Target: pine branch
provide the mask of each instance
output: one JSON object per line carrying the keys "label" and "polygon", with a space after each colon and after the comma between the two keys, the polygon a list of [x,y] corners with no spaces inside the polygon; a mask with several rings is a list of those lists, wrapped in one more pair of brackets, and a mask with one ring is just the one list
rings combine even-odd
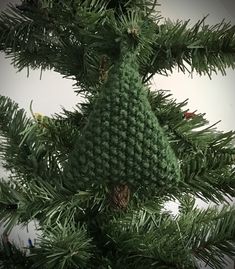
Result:
{"label": "pine branch", "polygon": [[[99,0],[101,1],[81,1],[77,2],[71,1],[37,1],[37,5],[26,1],[22,5],[15,7],[12,4],[9,9],[1,14],[0,19],[0,50],[4,51],[8,57],[12,58],[15,66],[19,71],[25,68],[29,68],[53,69],[58,72],[67,77],[71,77],[77,81],[77,85],[87,88],[88,86],[95,85],[99,82],[100,66],[101,59],[104,55],[108,55],[111,60],[110,66],[119,54],[119,49],[120,37],[125,36],[131,24],[127,24],[125,30],[120,33],[118,25],[120,26],[120,18],[128,18],[131,12],[130,7],[135,7],[136,12],[141,14],[141,33],[140,40],[143,44],[142,55],[146,62],[150,53],[150,44],[147,45],[154,36],[153,22],[145,17],[153,13],[158,1],[114,1]],[[120,15],[116,18],[116,12]],[[154,19],[159,20],[158,15]],[[143,19],[142,13],[146,14]],[[148,36],[147,40],[144,39]]]}
{"label": "pine branch", "polygon": [[60,169],[59,168],[54,152],[50,152],[51,148],[50,143],[46,144],[44,139],[40,139],[44,132],[44,129],[39,124],[34,122],[26,117],[26,113],[23,109],[19,109],[17,104],[6,97],[0,95],[0,133],[2,142],[0,148],[1,157],[4,159],[4,166],[7,170],[11,171],[13,176],[15,176],[20,180],[26,181],[38,176],[49,179],[52,174],[58,174]]}
{"label": "pine branch", "polygon": [[[51,64],[50,60],[52,56],[56,57],[57,51],[58,50],[55,45],[57,43],[54,37],[50,37],[49,34],[48,23],[44,16],[39,16],[42,14],[35,14],[35,21],[31,18],[23,13],[18,9],[12,5],[11,5],[7,11],[1,13],[0,20],[0,28],[1,32],[0,39],[0,49],[4,51],[9,56],[7,57],[13,58],[13,62],[16,67],[21,70],[25,67],[29,66],[33,68],[39,68],[37,67],[47,68],[51,68]],[[21,57],[28,52],[28,57]],[[30,57],[30,55],[34,55],[34,57]]]}
{"label": "pine branch", "polygon": [[[151,18],[152,8],[157,5],[156,1],[132,1],[108,2],[101,0],[95,3],[88,1],[81,1],[76,4],[72,1],[56,2],[52,1],[46,2],[39,1],[38,7],[26,2],[17,8],[13,6],[6,12],[1,14],[0,21],[0,49],[5,51],[8,57],[12,58],[16,67],[20,70],[26,67],[48,69],[53,69],[65,76],[76,80],[78,86],[83,86],[89,93],[89,87],[95,85],[99,82],[101,58],[105,55],[110,58],[109,68],[119,54],[120,46],[120,41],[132,28],[138,31],[138,41],[142,51],[139,56],[140,72],[143,76],[143,80],[147,82],[155,73],[166,74],[176,66],[183,72],[187,71],[191,72],[196,71],[201,75],[206,74],[210,76],[214,72],[220,71],[223,75],[227,67],[235,68],[234,59],[235,44],[234,27],[224,22],[210,27],[204,23],[205,18],[188,30],[188,23],[179,21],[175,23],[168,22],[158,26],[159,16],[156,14]],[[134,16],[130,17],[130,6],[133,12],[133,6],[142,15],[138,17],[137,29],[133,23]],[[127,23],[119,24],[122,16]],[[115,11],[120,15],[117,19]]]}
{"label": "pine branch", "polygon": [[62,269],[83,268],[87,268],[91,259],[93,255],[92,253],[94,248],[92,244],[92,240],[87,234],[86,227],[79,227],[79,225],[75,225],[72,219],[67,218],[66,223],[64,224],[57,223],[54,228],[48,227],[43,231],[43,235],[39,242],[39,247],[32,249],[32,255],[31,257],[34,261],[33,268],[45,268],[49,269],[56,268]]}
{"label": "pine branch", "polygon": [[[102,207],[102,203],[106,198],[106,193],[101,193],[100,190],[94,190],[85,200],[82,198],[82,205],[80,198],[84,196],[77,192],[79,182],[70,182],[68,177],[62,177],[62,173],[63,167],[69,153],[73,148],[81,127],[86,119],[85,115],[87,108],[84,107],[82,112],[77,111],[68,113],[64,109],[64,116],[58,116],[52,119],[41,115],[34,115],[34,121],[27,119],[24,111],[18,109],[18,105],[8,98],[0,96],[0,120],[1,133],[4,139],[1,145],[1,153],[4,160],[4,167],[10,170],[12,173],[10,180],[11,186],[6,184],[2,185],[2,221],[6,221],[8,230],[12,228],[15,223],[22,222],[27,223],[29,219],[39,218],[41,223],[52,223],[56,220],[64,218],[69,212],[73,215],[84,215],[85,209],[88,204],[91,210]],[[11,206],[18,205],[16,210],[8,210]],[[10,199],[10,193],[12,193],[12,202]],[[75,208],[80,207],[79,213]]]}
{"label": "pine branch", "polygon": [[23,184],[17,181],[9,183],[2,181],[0,184],[0,217],[5,226],[5,230],[8,232],[17,224],[26,224],[32,220],[37,219],[40,225],[53,227],[58,222],[63,223],[68,218],[73,219],[82,223],[86,222],[90,217],[94,218],[95,215],[103,211],[107,208],[106,193],[103,191],[93,190],[81,191],[74,188],[74,183],[71,188],[73,192],[64,187],[61,179],[57,178],[57,185],[53,181],[53,185],[39,178],[36,178]]}
{"label": "pine branch", "polygon": [[[193,113],[188,120],[185,115],[189,112],[184,108],[187,104],[187,100],[178,104],[175,99],[172,99],[172,94],[169,94],[165,91],[158,91],[152,92],[148,91],[148,98],[153,111],[169,137],[176,152],[178,157],[181,158],[185,155],[192,153],[195,154],[201,151],[208,151],[209,155],[214,153],[234,155],[234,140],[235,136],[234,132],[220,132],[215,128],[216,124],[210,126],[208,121],[204,117],[205,114]],[[228,158],[226,158],[226,159],[228,163]]]}
{"label": "pine branch", "polygon": [[195,265],[190,256],[187,249],[183,245],[179,234],[176,225],[173,225],[173,219],[168,215],[156,215],[149,213],[144,210],[130,212],[130,213],[113,220],[107,228],[108,230],[108,234],[117,246],[120,252],[126,253],[126,259],[133,263],[137,258],[139,263],[142,260],[148,264],[157,266],[161,267],[165,266],[167,268],[172,266],[174,268],[195,268]]}
{"label": "pine branch", "polygon": [[137,259],[144,261],[148,264],[149,259],[152,265],[157,265],[161,268],[198,268],[197,260],[203,260],[213,268],[222,269],[226,264],[226,260],[225,255],[234,258],[234,234],[235,230],[234,225],[235,217],[233,208],[225,207],[219,211],[215,208],[203,210],[195,209],[185,214],[177,216],[175,220],[169,215],[161,213],[161,214],[151,213],[144,210],[133,211],[115,218],[111,221],[110,226],[106,226],[107,231],[111,239],[121,253],[126,253],[126,259],[131,262]]}
{"label": "pine branch", "polygon": [[23,109],[18,109],[18,105],[10,100],[11,99],[1,96],[0,97],[0,130],[1,140],[2,142],[0,148],[1,156],[4,160],[5,165],[4,166],[11,171],[16,170],[21,174],[32,173],[33,163],[29,159],[31,152],[30,148],[24,144],[20,149],[19,146],[22,140],[22,136],[21,134],[23,131],[31,126],[31,121],[27,118],[25,113]]}
{"label": "pine branch", "polygon": [[156,26],[157,35],[154,47],[155,52],[149,61],[149,63],[141,68],[145,78],[145,82],[149,80],[155,73],[163,74],[172,73],[174,68],[176,67],[184,73],[187,71],[191,73],[195,71],[201,75],[207,75],[211,77],[212,73],[217,73],[219,70],[224,76],[226,73],[225,69],[229,67],[235,68],[235,42],[234,27],[229,23],[222,22],[213,26],[209,26],[205,24],[205,18],[190,28],[188,26],[189,21],[184,22],[178,21],[175,23],[168,21],[164,24]]}
{"label": "pine branch", "polygon": [[170,97],[171,95],[159,90],[159,92],[149,92],[149,101],[154,112],[162,125],[165,129],[173,148],[181,163],[181,172],[182,180],[178,190],[164,190],[164,192],[180,196],[183,191],[191,193],[205,200],[210,200],[217,203],[225,200],[227,196],[235,196],[234,181],[234,171],[233,167],[235,159],[235,155],[234,140],[235,136],[234,132],[218,132],[213,125],[208,127],[208,123],[203,114],[193,114],[190,119],[186,119],[184,115],[188,111],[184,108],[187,104],[187,102],[178,103]]}
{"label": "pine branch", "polygon": [[67,159],[69,152],[73,149],[75,142],[86,119],[85,110],[81,112],[79,108],[73,112],[66,112],[64,109],[64,115],[57,115],[52,118],[35,114],[33,120],[26,117],[26,113],[23,109],[19,109],[17,104],[7,97],[0,96],[0,133],[1,137],[0,154],[4,161],[4,167],[12,172],[12,176],[24,181],[30,180],[36,177],[40,177],[50,182],[61,174],[62,168]]}
{"label": "pine branch", "polygon": [[9,182],[8,183],[4,181],[0,181],[0,213],[1,225],[4,225],[4,229],[6,233],[7,233],[19,222],[20,214],[17,210],[19,200],[23,198],[22,194],[17,191],[11,186]]}
{"label": "pine branch", "polygon": [[204,261],[208,265],[216,269],[221,269],[227,267],[227,257],[235,260],[235,231],[234,227],[235,221],[235,209],[225,206],[219,211],[215,208],[210,208],[203,210],[195,209],[186,215],[179,218],[179,226],[182,227],[180,223],[190,223],[190,218],[193,217],[195,218],[193,222],[194,226],[189,228],[186,228],[185,232],[189,232],[188,236],[189,240],[188,242],[191,246],[193,256],[198,259]]}
{"label": "pine branch", "polygon": [[104,207],[103,202],[105,198],[96,193],[89,191],[81,191],[75,188],[72,192],[58,184],[56,187],[48,183],[38,180],[28,183],[27,189],[30,191],[24,195],[24,200],[20,201],[19,206],[19,211],[22,212],[22,215],[25,220],[30,217],[32,219],[36,217],[41,225],[47,225],[53,227],[55,223],[63,223],[68,218],[74,219],[77,221],[84,222],[87,218],[87,211],[89,207],[92,212],[92,208],[99,208],[99,211]]}
{"label": "pine branch", "polygon": [[[91,7],[82,6],[76,12],[82,16],[82,18],[77,15],[72,16],[71,11],[66,4],[59,1],[53,9],[48,10],[44,8],[25,8],[25,4],[23,4],[24,8],[15,7],[12,5],[7,11],[2,13],[0,17],[0,49],[6,53],[8,57],[12,58],[14,64],[17,69],[21,70],[26,67],[29,68],[53,69],[68,77],[72,76],[82,83],[82,79],[86,73],[86,55],[88,48],[87,43],[89,43],[90,35],[94,35],[94,30],[91,34],[92,25],[97,23],[95,20],[99,20],[100,12],[93,14],[95,17],[91,16]],[[90,25],[89,30],[85,25]],[[94,36],[93,41],[98,38]]]}

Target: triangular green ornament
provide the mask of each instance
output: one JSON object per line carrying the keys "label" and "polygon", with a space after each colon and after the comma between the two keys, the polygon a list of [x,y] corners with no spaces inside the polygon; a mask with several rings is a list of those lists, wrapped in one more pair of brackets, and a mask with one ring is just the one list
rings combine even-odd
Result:
{"label": "triangular green ornament", "polygon": [[180,175],[179,165],[176,157],[156,117],[152,111],[147,98],[147,93],[141,80],[138,70],[138,64],[134,52],[129,52],[123,57],[118,62],[109,73],[108,80],[102,87],[90,114],[86,125],[82,131],[75,148],[69,159],[70,167],[69,171],[71,176],[87,186],[87,184],[104,184],[111,185],[120,184],[127,185],[135,189],[142,187],[158,187],[166,185],[174,185],[179,181]]}

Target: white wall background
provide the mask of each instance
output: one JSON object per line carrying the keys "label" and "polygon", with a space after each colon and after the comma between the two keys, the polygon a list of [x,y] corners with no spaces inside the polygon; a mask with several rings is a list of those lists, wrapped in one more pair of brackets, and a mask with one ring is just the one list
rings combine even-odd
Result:
{"label": "white wall background", "polygon": [[[213,123],[219,120],[223,121],[217,126],[221,130],[228,131],[232,129],[235,130],[235,123],[234,119],[235,111],[235,70],[227,69],[227,76],[213,75],[211,80],[207,77],[199,77],[196,73],[192,78],[186,74],[178,73],[176,69],[173,74],[168,77],[158,76],[154,76],[153,88],[170,90],[179,101],[189,98],[189,103],[188,108],[192,111],[196,110],[206,114],[207,119]],[[11,64],[9,59],[5,59],[3,53],[0,53],[0,94],[8,96],[17,102],[29,112],[29,104],[32,99],[34,111],[46,115],[50,115],[60,111],[61,106],[70,109],[81,99],[73,92],[72,85],[72,80],[63,79],[60,75],[54,72],[44,72],[40,81],[40,71],[30,71],[30,75],[27,79],[26,69],[18,74]],[[210,14],[206,21],[209,24],[215,24],[221,22],[223,18],[235,25],[235,1],[233,0],[170,0],[159,0],[161,15],[174,21],[178,19],[183,20],[191,19],[191,26],[206,15]],[[30,226],[31,231],[29,235],[25,229],[22,233],[18,228],[14,230],[11,236],[12,240],[18,241],[18,234],[22,239],[21,244],[26,245],[28,235],[35,237],[32,233],[33,228]],[[9,2],[17,3],[17,0],[3,0],[0,4],[0,9],[3,10]],[[0,168],[0,177],[5,176],[5,172]]]}

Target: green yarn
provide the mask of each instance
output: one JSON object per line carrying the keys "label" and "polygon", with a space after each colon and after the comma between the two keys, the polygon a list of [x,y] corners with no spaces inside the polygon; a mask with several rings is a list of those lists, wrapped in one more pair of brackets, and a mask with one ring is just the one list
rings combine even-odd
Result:
{"label": "green yarn", "polygon": [[120,59],[120,62],[116,64],[110,72],[107,82],[104,84],[89,116],[87,123],[78,139],[75,150],[71,154],[68,164],[67,170],[72,178],[78,180],[83,184],[89,183],[91,184],[127,184],[133,188],[137,188],[141,186],[161,186],[175,184],[180,179],[180,172],[178,163],[175,155],[164,133],[151,109],[147,96],[138,71],[138,66],[136,58],[133,53],[129,53]]}

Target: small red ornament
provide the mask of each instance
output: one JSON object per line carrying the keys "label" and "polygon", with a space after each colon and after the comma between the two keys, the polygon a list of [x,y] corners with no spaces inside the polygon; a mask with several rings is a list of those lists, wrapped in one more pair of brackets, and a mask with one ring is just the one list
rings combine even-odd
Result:
{"label": "small red ornament", "polygon": [[185,119],[189,119],[193,118],[196,114],[195,113],[196,111],[192,112],[184,112],[184,117]]}

